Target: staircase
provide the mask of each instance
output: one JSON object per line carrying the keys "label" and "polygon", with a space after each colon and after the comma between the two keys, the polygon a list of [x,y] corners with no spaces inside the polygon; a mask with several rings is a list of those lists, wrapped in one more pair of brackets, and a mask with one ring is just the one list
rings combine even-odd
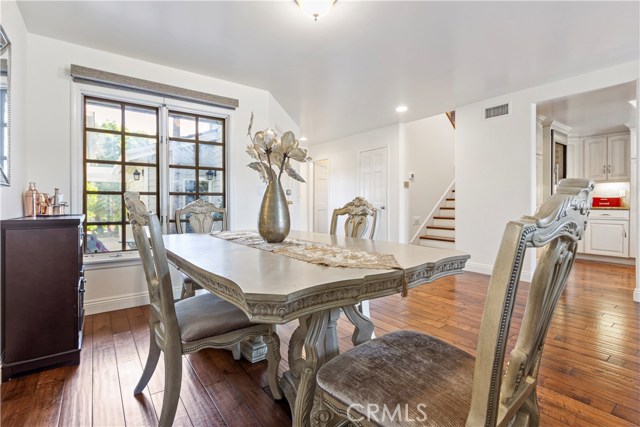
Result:
{"label": "staircase", "polygon": [[420,245],[424,246],[451,249],[455,249],[455,189],[452,189],[436,211],[435,215],[429,220],[425,230],[427,232],[419,237]]}

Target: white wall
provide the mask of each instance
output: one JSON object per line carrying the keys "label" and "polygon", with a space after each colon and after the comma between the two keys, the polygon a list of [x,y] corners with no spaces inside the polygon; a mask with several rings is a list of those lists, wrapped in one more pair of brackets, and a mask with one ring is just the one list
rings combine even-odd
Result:
{"label": "white wall", "polygon": [[[456,108],[456,245],[458,249],[469,253],[471,258],[467,265],[469,270],[490,274],[506,222],[531,213],[535,210],[536,189],[535,156],[535,103],[632,81],[638,78],[638,61],[617,66],[467,105]],[[501,104],[511,102],[511,115],[486,120],[483,117],[484,108]],[[529,279],[534,267],[534,261],[530,256],[523,266],[523,278]]]}
{"label": "white wall", "polygon": [[[397,241],[407,233],[399,225],[399,219],[401,215],[401,183],[399,165],[400,125],[392,125],[347,137],[310,146],[309,151],[313,160],[320,160],[327,159],[329,163],[329,216],[334,209],[342,206],[360,194],[359,187],[358,164],[358,155],[362,151],[384,147],[388,147],[387,152],[388,162],[387,177],[388,181],[386,218],[387,222],[387,236],[389,241]],[[313,198],[311,193],[309,199]]]}
{"label": "white wall", "polygon": [[[291,229],[296,230],[307,230],[307,202],[306,197],[307,193],[305,185],[289,177],[284,173],[281,180],[282,185],[285,190],[291,190],[291,195],[287,196],[288,201],[293,203],[289,205],[290,211]],[[269,116],[272,121],[270,126],[281,131],[279,132],[293,131],[298,139],[301,137],[298,126],[272,95],[269,95]],[[291,161],[292,166],[304,177],[306,173],[306,165],[301,165],[299,162]],[[305,147],[304,142],[300,146]]]}
{"label": "white wall", "polygon": [[27,127],[26,104],[27,82],[26,76],[27,72],[27,60],[28,40],[26,28],[16,4],[14,1],[0,1],[0,7],[2,19],[1,23],[11,43],[12,54],[11,63],[11,182],[9,187],[0,187],[0,219],[5,219],[23,216],[22,195],[27,188],[26,161],[26,140],[25,136]]}
{"label": "white wall", "polygon": [[[71,126],[72,108],[72,84],[69,72],[70,65],[75,64],[238,99],[240,106],[236,111],[230,111],[228,150],[230,193],[228,204],[230,226],[235,229],[255,229],[259,207],[264,189],[257,173],[245,166],[251,161],[244,148],[248,144],[247,129],[251,112],[255,113],[254,132],[277,123],[286,129],[298,133],[298,127],[267,91],[262,90],[135,59],[28,33],[27,68],[22,70],[28,84],[26,99],[25,123],[30,123],[23,146],[29,161],[14,169],[14,174],[25,177],[18,184],[20,192],[24,191],[26,181],[36,181],[39,191],[50,191],[57,186],[64,195],[72,194],[71,169],[78,166],[71,164],[71,143],[73,130]],[[104,265],[87,265],[87,284],[85,298],[88,314],[136,305],[145,302],[146,286],[140,265],[126,260],[107,269]],[[77,202],[70,207],[73,212],[81,212],[82,206]],[[21,207],[15,214],[21,215]]]}
{"label": "white wall", "polygon": [[[407,232],[409,237],[414,235],[429,213],[440,199],[451,183],[454,178],[455,131],[445,114],[439,115],[404,124],[404,134],[406,163],[405,172],[402,178],[403,182],[409,178],[409,174],[413,173],[415,177],[406,193],[407,193],[408,205]],[[414,224],[414,219],[418,219],[419,225]]]}

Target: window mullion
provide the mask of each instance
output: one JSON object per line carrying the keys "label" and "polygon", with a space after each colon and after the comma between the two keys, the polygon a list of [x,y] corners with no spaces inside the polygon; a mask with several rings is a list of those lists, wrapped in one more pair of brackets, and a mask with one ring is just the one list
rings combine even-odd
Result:
{"label": "window mullion", "polygon": [[168,234],[169,230],[169,205],[170,201],[169,194],[169,176],[168,135],[169,131],[168,126],[168,109],[164,102],[159,111],[160,112],[159,137],[159,157],[160,195],[160,210],[159,214],[164,218],[163,225],[164,232]]}
{"label": "window mullion", "polygon": [[[121,133],[120,137],[121,151],[121,190],[124,194],[126,190],[126,141],[125,130],[126,126],[125,119],[125,105],[121,103]],[[124,202],[124,197],[121,197],[121,210],[122,220],[121,228],[122,226],[121,234],[122,238],[121,249],[122,251],[126,250],[126,243],[127,239],[126,230],[126,208]]]}

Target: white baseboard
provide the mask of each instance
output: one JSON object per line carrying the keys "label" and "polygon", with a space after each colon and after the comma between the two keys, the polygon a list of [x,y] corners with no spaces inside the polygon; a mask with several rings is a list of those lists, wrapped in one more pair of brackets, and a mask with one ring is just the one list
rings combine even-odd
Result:
{"label": "white baseboard", "polygon": [[576,254],[576,259],[583,260],[615,264],[628,265],[635,265],[636,263],[635,258],[627,258],[604,256],[594,255],[582,253]]}
{"label": "white baseboard", "polygon": [[[112,311],[125,309],[149,304],[149,294],[146,292],[142,292],[136,293],[122,295],[118,295],[102,298],[98,298],[84,301],[85,315],[89,315]],[[179,297],[182,289],[179,287],[173,289],[174,293],[174,297]]]}
{"label": "white baseboard", "polygon": [[[493,269],[493,265],[484,264],[472,262],[468,261],[465,266],[465,271],[468,271],[487,275],[491,276]],[[532,278],[532,272],[522,271],[520,281],[531,282]]]}
{"label": "white baseboard", "polygon": [[85,300],[84,304],[85,314],[89,315],[135,307],[149,304],[149,295],[146,291],[142,293],[124,295],[119,295],[111,297],[94,299],[92,300]]}
{"label": "white baseboard", "polygon": [[640,288],[636,288],[634,291],[633,296],[633,300],[636,302],[640,302]]}

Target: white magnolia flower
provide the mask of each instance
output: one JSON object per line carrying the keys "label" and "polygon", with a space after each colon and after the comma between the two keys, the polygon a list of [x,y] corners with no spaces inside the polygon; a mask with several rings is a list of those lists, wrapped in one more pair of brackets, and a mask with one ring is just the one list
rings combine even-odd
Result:
{"label": "white magnolia flower", "polygon": [[[274,129],[269,128],[255,133],[251,144],[247,147],[246,151],[256,162],[250,163],[248,166],[259,172],[263,181],[268,182],[275,180],[279,180],[284,172],[292,178],[301,182],[305,182],[303,178],[292,168],[289,160],[292,159],[301,162],[311,161],[311,158],[307,156],[307,149],[299,147],[299,142],[292,131],[286,131],[280,139]],[[251,130],[253,122],[253,112],[252,114],[248,131],[248,135],[251,136]],[[275,174],[274,167],[279,168],[279,173]]]}

